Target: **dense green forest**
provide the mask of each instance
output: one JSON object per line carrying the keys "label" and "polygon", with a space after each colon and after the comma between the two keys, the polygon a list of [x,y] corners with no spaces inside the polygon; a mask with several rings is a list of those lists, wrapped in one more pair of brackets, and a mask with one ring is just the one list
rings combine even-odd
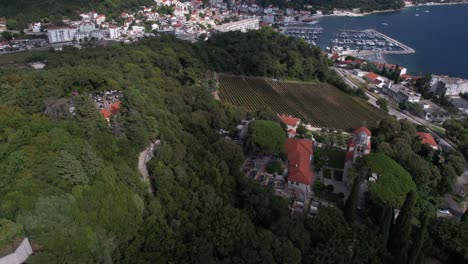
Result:
{"label": "dense green forest", "polygon": [[[34,60],[47,58],[47,67],[42,70],[19,69],[12,65],[0,68],[0,204],[0,227],[14,227],[14,232],[0,232],[1,236],[16,236],[23,233],[30,238],[37,251],[27,263],[342,263],[416,263],[426,255],[433,255],[446,261],[468,259],[466,240],[468,223],[433,219],[435,200],[444,191],[443,168],[461,169],[457,154],[447,154],[443,161],[432,163],[436,155],[420,145],[414,136],[416,128],[405,122],[401,123],[391,118],[382,122],[376,133],[375,148],[384,153],[377,159],[362,163],[354,172],[356,185],[368,174],[369,168],[384,166],[378,162],[393,164],[395,173],[403,173],[406,181],[414,181],[417,188],[391,194],[394,182],[378,184],[372,191],[379,200],[370,200],[368,209],[356,211],[357,192],[347,200],[345,214],[338,208],[322,208],[315,218],[292,217],[286,200],[272,195],[272,191],[261,186],[240,174],[239,167],[244,157],[239,145],[219,137],[217,128],[231,130],[246,113],[212,98],[213,83],[210,72],[218,71],[340,83],[318,51],[299,40],[294,40],[265,29],[244,34],[234,32],[214,36],[210,41],[193,44],[164,35],[135,44],[81,49],[66,48],[61,53],[50,53]],[[112,118],[112,128],[108,128],[88,94],[110,89],[123,91],[123,97],[120,114]],[[155,190],[151,195],[137,172],[137,156],[153,139],[161,139],[162,144],[149,164]],[[402,208],[395,224],[390,221],[392,208]],[[267,120],[270,116],[268,109],[261,113],[251,113]],[[70,105],[76,106],[76,111],[69,112]]]}

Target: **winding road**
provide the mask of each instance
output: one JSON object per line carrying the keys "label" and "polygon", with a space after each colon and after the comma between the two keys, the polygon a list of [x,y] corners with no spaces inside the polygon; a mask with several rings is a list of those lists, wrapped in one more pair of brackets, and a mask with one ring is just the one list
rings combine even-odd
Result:
{"label": "winding road", "polygon": [[151,193],[154,193],[154,186],[152,185],[150,176],[146,164],[154,157],[154,153],[160,145],[160,140],[155,140],[157,141],[152,142],[146,149],[139,153],[138,160],[138,169],[143,181],[148,183],[149,185],[149,190],[147,190]]}

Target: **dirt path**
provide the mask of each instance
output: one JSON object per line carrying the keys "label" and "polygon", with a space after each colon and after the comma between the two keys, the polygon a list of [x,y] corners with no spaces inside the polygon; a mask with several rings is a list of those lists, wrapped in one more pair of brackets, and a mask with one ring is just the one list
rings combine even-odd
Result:
{"label": "dirt path", "polygon": [[154,191],[146,164],[153,158],[154,154],[155,151],[160,144],[160,140],[153,141],[146,149],[141,152],[140,153],[138,157],[138,169],[143,181],[147,182],[149,185],[149,192],[153,194]]}

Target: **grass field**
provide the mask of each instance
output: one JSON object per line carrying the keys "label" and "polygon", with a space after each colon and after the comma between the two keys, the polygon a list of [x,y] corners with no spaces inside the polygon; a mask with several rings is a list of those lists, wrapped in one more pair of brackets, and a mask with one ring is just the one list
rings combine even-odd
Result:
{"label": "grass field", "polygon": [[365,124],[371,128],[377,126],[378,122],[386,116],[386,113],[374,107],[365,101],[359,98],[350,96],[334,87],[327,84],[322,84],[297,82],[275,81],[271,79],[254,77],[247,77],[223,74],[219,74],[219,97],[222,100],[241,107],[249,111],[255,111],[263,107],[268,106],[276,113],[289,115],[301,118],[303,121],[317,127],[324,127],[340,129],[351,131],[360,126]]}

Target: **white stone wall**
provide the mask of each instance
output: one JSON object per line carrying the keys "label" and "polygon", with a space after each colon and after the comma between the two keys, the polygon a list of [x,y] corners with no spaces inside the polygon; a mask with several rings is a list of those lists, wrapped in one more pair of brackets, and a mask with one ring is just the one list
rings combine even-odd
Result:
{"label": "white stone wall", "polygon": [[0,264],[20,264],[26,262],[27,259],[33,252],[29,241],[28,238],[25,238],[20,245],[16,248],[15,252],[1,258],[0,259]]}

